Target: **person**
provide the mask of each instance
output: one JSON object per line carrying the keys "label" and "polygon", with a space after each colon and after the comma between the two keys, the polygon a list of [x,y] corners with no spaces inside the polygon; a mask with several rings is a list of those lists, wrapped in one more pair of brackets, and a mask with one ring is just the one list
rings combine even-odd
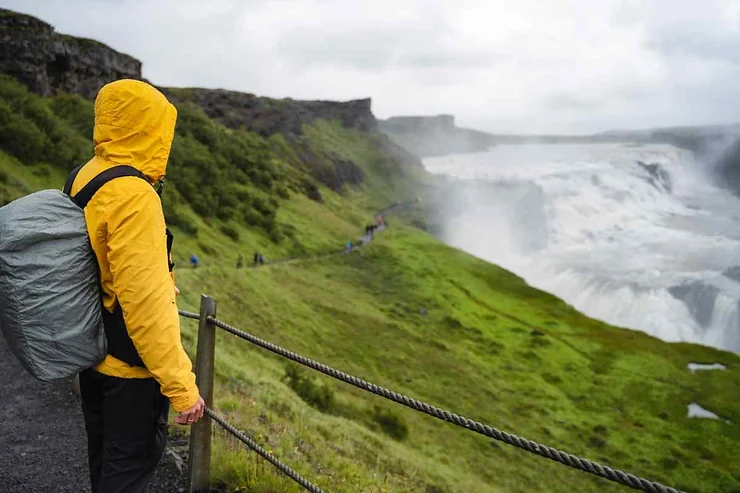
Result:
{"label": "person", "polygon": [[190,261],[193,268],[197,268],[199,264],[199,260],[198,256],[194,253],[193,253],[190,258]]}
{"label": "person", "polygon": [[161,202],[154,186],[164,179],[177,116],[176,110],[158,90],[146,83],[132,80],[120,80],[104,86],[99,92],[94,107],[94,157],[80,169],[72,185],[73,195],[102,172],[124,163],[138,169],[142,177],[128,176],[109,181],[93,196],[85,210],[85,218],[91,244],[99,266],[105,331],[108,341],[108,353],[102,362],[80,373],[80,387],[88,446],[88,458],[92,493],[144,493],[165,450],[169,405],[179,414],[174,421],[179,424],[194,424],[204,415],[205,404],[196,385],[191,362],[182,345],[170,250],[172,237],[166,229]]}
{"label": "person", "polygon": [[263,255],[261,254],[259,254],[259,263],[260,265],[264,265],[265,260]]}
{"label": "person", "polygon": [[253,262],[255,266],[258,265],[260,256],[261,255],[257,252],[254,253]]}
{"label": "person", "polygon": [[382,215],[378,215],[376,219],[377,219],[377,224],[378,226],[382,224],[383,222],[383,217]]}
{"label": "person", "polygon": [[347,252],[351,252],[353,248],[353,244],[351,240],[349,240],[346,245],[346,250]]}
{"label": "person", "polygon": [[237,261],[236,266],[237,269],[241,269],[243,266],[244,262],[244,258],[242,254],[239,254]]}

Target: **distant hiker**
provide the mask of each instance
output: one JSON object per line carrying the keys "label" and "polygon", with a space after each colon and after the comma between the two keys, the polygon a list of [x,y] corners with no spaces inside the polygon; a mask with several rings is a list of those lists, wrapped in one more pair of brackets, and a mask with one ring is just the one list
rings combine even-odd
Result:
{"label": "distant hiker", "polygon": [[352,252],[353,248],[353,243],[351,240],[347,242],[346,247],[346,251],[348,252]]}
{"label": "distant hiker", "polygon": [[382,224],[383,222],[383,217],[382,215],[378,215],[376,219],[377,223],[378,226]]}
{"label": "distant hiker", "polygon": [[244,263],[244,258],[242,254],[239,254],[239,256],[237,260],[236,267],[237,269],[241,269],[243,267]]}
{"label": "distant hiker", "polygon": [[[205,404],[196,385],[191,362],[182,345],[172,264],[167,262],[171,236],[167,234],[161,202],[154,187],[163,180],[174,134],[177,111],[161,92],[146,83],[132,80],[120,80],[103,86],[95,100],[94,157],[71,176],[71,195],[76,194],[107,170],[125,164],[138,170],[139,176],[126,176],[109,181],[92,196],[84,211],[91,246],[98,260],[108,356],[96,366],[80,373],[82,406],[86,427],[91,486],[92,493],[145,492],[166,446],[169,404],[180,414],[174,419],[177,424],[193,424],[204,416]],[[193,255],[190,262],[197,266],[197,256]]]}
{"label": "distant hiker", "polygon": [[265,259],[263,255],[261,254],[259,254],[258,260],[260,265],[263,265],[265,261]]}
{"label": "distant hiker", "polygon": [[253,261],[254,265],[258,265],[259,261],[259,253],[257,252],[255,252],[253,257]]}
{"label": "distant hiker", "polygon": [[197,268],[199,264],[199,260],[198,256],[194,253],[193,253],[190,258],[190,262],[193,268]]}

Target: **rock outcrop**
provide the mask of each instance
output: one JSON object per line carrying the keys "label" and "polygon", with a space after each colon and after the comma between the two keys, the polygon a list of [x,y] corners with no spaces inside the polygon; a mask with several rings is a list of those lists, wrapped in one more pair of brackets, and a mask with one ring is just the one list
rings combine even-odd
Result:
{"label": "rock outcrop", "polygon": [[0,71],[16,78],[29,87],[33,92],[45,96],[49,96],[61,91],[79,95],[90,99],[94,98],[100,88],[107,83],[120,78],[141,79],[141,62],[130,56],[120,53],[97,41],[58,34],[52,26],[36,18],[6,10],[0,10]]}
{"label": "rock outcrop", "polygon": [[329,120],[338,120],[345,128],[354,128],[362,131],[371,132],[376,130],[376,120],[371,112],[371,99],[363,99],[344,102],[326,101],[305,101],[289,99],[275,99],[257,96],[253,94],[217,89],[185,88],[161,88],[173,102],[193,102],[202,107],[209,117],[231,128],[245,127],[266,136],[278,133],[296,135],[302,133],[303,124],[309,124],[318,119]]}
{"label": "rock outcrop", "polygon": [[[122,78],[142,79],[142,63],[133,57],[120,53],[98,41],[58,34],[51,25],[34,17],[0,8],[0,71],[20,80],[32,91],[43,96],[50,96],[61,91],[78,95],[93,100],[99,89],[108,82]],[[304,101],[259,97],[253,94],[217,89],[188,89],[160,88],[175,102],[191,101],[201,106],[210,117],[231,128],[245,127],[266,136],[279,133],[296,135],[302,133],[302,126],[317,119],[338,120],[343,126],[373,133],[377,125],[371,110],[371,99],[364,99],[345,102],[325,101]]]}
{"label": "rock outcrop", "polygon": [[[328,101],[306,101],[260,97],[253,94],[217,89],[159,87],[175,104],[191,102],[201,107],[209,117],[230,128],[245,128],[265,136],[281,134],[289,141],[305,166],[314,178],[335,190],[341,190],[345,184],[359,184],[365,179],[365,172],[358,164],[340,156],[325,152],[319,155],[302,141],[303,127],[317,120],[337,121],[344,127],[369,133],[383,157],[384,173],[403,175],[408,168],[421,167],[420,161],[397,146],[386,137],[377,134],[377,122],[371,111],[371,99],[363,99],[344,102]],[[97,41],[58,34],[50,24],[30,16],[0,8],[0,71],[17,79],[39,95],[50,96],[62,91],[93,100],[101,87],[107,83],[122,78],[142,79],[142,63],[133,57],[120,53]],[[322,200],[316,185],[306,184],[306,194],[315,200]]]}
{"label": "rock outcrop", "polygon": [[400,116],[378,121],[378,129],[411,152],[421,157],[485,151],[494,145],[494,136],[485,132],[457,127],[453,115],[438,115],[434,116]]}
{"label": "rock outcrop", "polygon": [[637,164],[648,173],[648,179],[651,185],[660,190],[670,193],[673,191],[673,184],[670,175],[663,167],[660,163],[647,163],[638,160]]}

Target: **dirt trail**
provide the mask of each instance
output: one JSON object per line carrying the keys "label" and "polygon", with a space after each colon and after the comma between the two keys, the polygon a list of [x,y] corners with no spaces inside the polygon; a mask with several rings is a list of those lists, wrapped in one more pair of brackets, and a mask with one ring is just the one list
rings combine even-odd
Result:
{"label": "dirt trail", "polygon": [[[0,336],[0,429],[0,492],[9,493],[85,493],[90,491],[89,486],[84,425],[79,398],[72,393],[70,384],[46,384],[38,381],[26,373],[6,345],[4,338]],[[159,466],[149,493],[177,493],[184,485],[184,478],[177,468],[171,453],[166,453]],[[186,444],[182,438],[172,437],[171,445],[175,452],[181,455]]]}

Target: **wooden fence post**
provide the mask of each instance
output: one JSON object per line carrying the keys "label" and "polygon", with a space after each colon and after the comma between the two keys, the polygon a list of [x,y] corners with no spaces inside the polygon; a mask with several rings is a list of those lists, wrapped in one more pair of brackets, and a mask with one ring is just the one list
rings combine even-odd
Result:
{"label": "wooden fence post", "polygon": [[[202,294],[201,301],[195,370],[197,387],[207,406],[211,408],[213,401],[214,362],[215,348],[215,326],[208,322],[208,317],[216,317],[216,303],[214,299]],[[210,488],[210,464],[211,454],[212,420],[205,414],[204,417],[191,427],[188,464],[188,493],[207,493]]]}

